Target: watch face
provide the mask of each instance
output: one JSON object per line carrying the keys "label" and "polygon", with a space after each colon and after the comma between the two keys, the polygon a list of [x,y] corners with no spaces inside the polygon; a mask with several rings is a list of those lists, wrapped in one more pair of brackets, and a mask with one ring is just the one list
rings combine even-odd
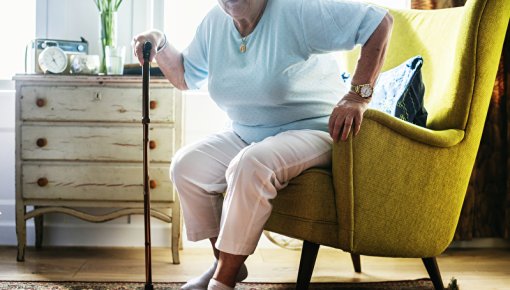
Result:
{"label": "watch face", "polygon": [[67,66],[67,56],[63,50],[55,46],[51,46],[53,47],[48,47],[41,52],[39,56],[38,61],[40,67],[43,72],[60,73],[64,71]]}
{"label": "watch face", "polygon": [[360,90],[360,93],[362,97],[367,98],[371,96],[373,92],[372,87],[369,85],[363,85]]}

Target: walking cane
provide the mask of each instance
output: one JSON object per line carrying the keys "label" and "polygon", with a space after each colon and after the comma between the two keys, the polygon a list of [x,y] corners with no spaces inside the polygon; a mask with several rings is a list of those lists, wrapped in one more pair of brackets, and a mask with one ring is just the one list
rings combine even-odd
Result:
{"label": "walking cane", "polygon": [[150,70],[150,64],[149,59],[152,46],[151,42],[144,42],[143,51],[143,58],[144,60],[142,73],[143,79],[142,111],[143,117],[142,121],[143,127],[143,177],[144,181],[143,185],[144,189],[144,218],[145,240],[145,261],[146,279],[145,290],[153,290],[152,277],[151,252],[151,246],[150,213],[151,209],[150,202],[149,169],[148,149],[149,135],[149,125],[150,121],[149,112],[149,92]]}

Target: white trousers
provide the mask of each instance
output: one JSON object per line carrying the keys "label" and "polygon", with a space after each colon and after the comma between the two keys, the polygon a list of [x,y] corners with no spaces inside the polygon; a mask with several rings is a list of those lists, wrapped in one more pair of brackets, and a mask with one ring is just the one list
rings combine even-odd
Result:
{"label": "white trousers", "polygon": [[227,253],[239,255],[249,255],[253,253],[263,231],[264,226],[271,213],[272,207],[269,201],[276,197],[278,190],[284,188],[290,180],[305,170],[312,167],[329,167],[331,163],[331,154],[332,140],[327,132],[312,130],[291,130],[267,138],[262,141],[248,145],[234,133],[230,131],[213,134],[200,141],[180,149],[172,159],[170,171],[171,178],[180,198],[188,240],[193,241],[217,237],[216,248]]}

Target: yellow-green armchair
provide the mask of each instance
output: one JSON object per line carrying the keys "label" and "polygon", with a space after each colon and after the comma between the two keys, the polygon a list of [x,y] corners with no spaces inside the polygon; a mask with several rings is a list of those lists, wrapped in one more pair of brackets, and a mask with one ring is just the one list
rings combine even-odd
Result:
{"label": "yellow-green armchair", "polygon": [[422,54],[424,61],[422,72],[426,89],[425,104],[428,114],[427,128],[422,128],[375,110],[367,110],[359,136],[333,145],[333,170],[312,169],[295,178],[273,201],[273,212],[266,225],[267,230],[304,240],[297,285],[297,289],[307,289],[313,269],[319,245],[335,247],[351,253],[356,271],[361,271],[359,255],[422,258],[436,289],[444,289],[435,258],[447,248],[453,238],[481,137],[510,15],[510,0],[468,0],[464,7],[429,11],[407,10],[389,10],[394,18],[392,38],[383,70],[394,67],[413,56]]}

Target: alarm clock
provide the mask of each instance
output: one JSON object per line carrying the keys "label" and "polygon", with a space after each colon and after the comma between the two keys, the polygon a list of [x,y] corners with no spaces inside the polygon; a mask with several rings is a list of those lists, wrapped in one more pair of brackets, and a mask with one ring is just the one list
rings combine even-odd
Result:
{"label": "alarm clock", "polygon": [[[39,64],[39,57],[41,53],[50,47],[58,47],[66,53],[68,59],[67,63],[70,64],[69,58],[73,55],[80,54],[88,54],[88,42],[82,36],[81,40],[66,40],[50,39],[40,38],[34,39],[27,44],[25,54],[25,73],[44,73]],[[69,65],[68,65],[66,69],[63,73],[69,73]]]}
{"label": "alarm clock", "polygon": [[44,73],[52,73],[56,74],[64,72],[64,71],[68,65],[68,59],[67,55],[60,47],[56,46],[47,47],[39,54],[38,61],[39,66]]}

